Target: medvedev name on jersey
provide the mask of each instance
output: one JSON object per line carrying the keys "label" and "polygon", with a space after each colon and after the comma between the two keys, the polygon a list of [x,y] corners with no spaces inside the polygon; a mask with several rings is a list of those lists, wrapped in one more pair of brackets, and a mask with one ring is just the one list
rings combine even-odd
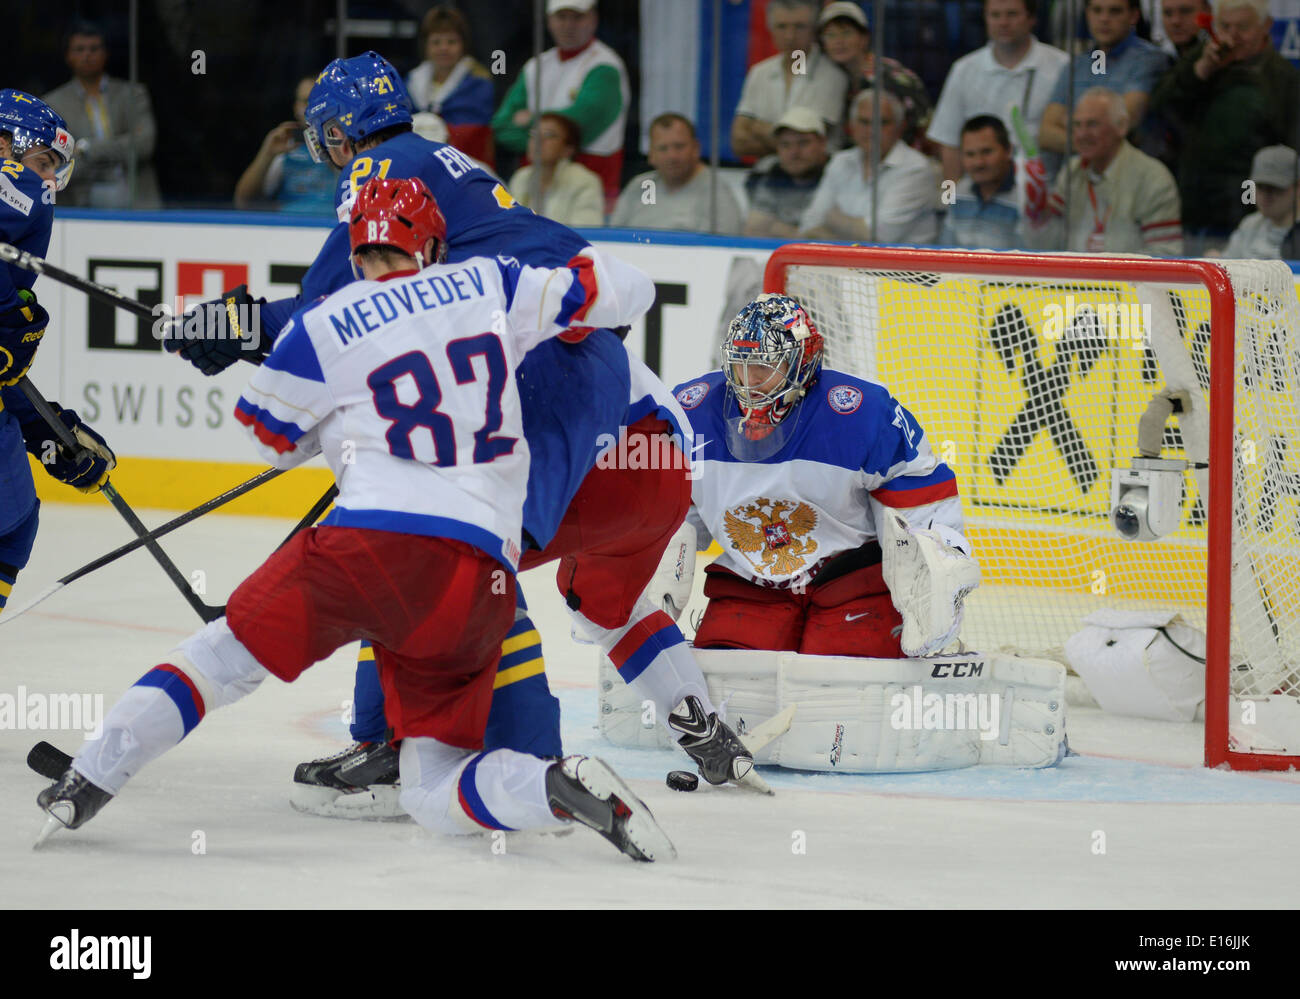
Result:
{"label": "medvedev name on jersey", "polygon": [[338,312],[331,312],[328,317],[342,348],[346,348],[361,340],[366,333],[374,332],[400,316],[435,310],[459,301],[470,301],[484,296],[485,288],[482,274],[473,266],[449,273],[435,274],[416,281],[405,282],[379,288],[367,296],[349,303]]}

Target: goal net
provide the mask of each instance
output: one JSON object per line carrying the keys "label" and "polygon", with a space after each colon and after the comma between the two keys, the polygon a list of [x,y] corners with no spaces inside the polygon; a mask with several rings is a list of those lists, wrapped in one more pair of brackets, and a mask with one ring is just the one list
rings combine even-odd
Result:
{"label": "goal net", "polygon": [[[825,364],[882,383],[918,418],[937,454],[957,473],[966,522],[985,580],[968,601],[961,639],[972,649],[1065,659],[1063,646],[1099,608],[1175,612],[1206,636],[1206,763],[1244,768],[1300,766],[1300,453],[1300,305],[1292,272],[1283,262],[1158,260],[1149,258],[833,247],[794,244],[773,253],[764,286],[799,298],[826,339]],[[1154,395],[1187,393],[1163,428],[1160,457],[1187,460],[1177,527],[1152,542],[1123,541],[1111,524],[1111,473],[1138,455],[1138,424]]]}

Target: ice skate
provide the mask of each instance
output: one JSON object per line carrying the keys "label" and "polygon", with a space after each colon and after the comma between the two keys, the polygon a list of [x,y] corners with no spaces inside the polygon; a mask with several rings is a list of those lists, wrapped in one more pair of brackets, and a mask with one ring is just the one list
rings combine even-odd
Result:
{"label": "ice skate", "polygon": [[69,766],[60,779],[38,794],[37,803],[47,814],[48,818],[33,846],[39,847],[56,831],[63,828],[76,830],[91,819],[114,796],[93,783]]}
{"label": "ice skate", "polygon": [[771,790],[753,770],[753,756],[733,730],[719,719],[716,712],[706,716],[699,698],[689,694],[675,707],[668,720],[669,727],[682,734],[678,743],[697,764],[700,774],[709,784],[720,785],[731,781],[766,794],[772,794]]}
{"label": "ice skate", "polygon": [[362,742],[326,757],[300,764],[296,769],[290,803],[294,810],[329,817],[363,819],[392,819],[406,817],[400,805],[399,757],[397,749],[389,743]]}
{"label": "ice skate", "polygon": [[593,829],[633,859],[646,862],[675,858],[676,850],[645,804],[637,798],[607,764],[595,757],[571,756],[551,766],[546,773],[546,786],[551,810],[556,816],[577,821]]}

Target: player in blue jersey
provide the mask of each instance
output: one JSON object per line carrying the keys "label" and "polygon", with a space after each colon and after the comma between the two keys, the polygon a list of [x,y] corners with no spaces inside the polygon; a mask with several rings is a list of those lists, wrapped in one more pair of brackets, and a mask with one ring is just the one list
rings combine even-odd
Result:
{"label": "player in blue jersey", "polygon": [[955,475],[938,459],[914,417],[880,385],[822,366],[823,342],[810,317],[794,298],[764,293],[735,317],[722,344],[723,368],[677,387],[676,395],[702,444],[702,472],[694,482],[692,518],[702,538],[716,537],[724,554],[706,569],[709,602],[695,638],[697,647],[786,650],[809,654],[892,658],[933,654],[957,636],[965,594],[979,582],[979,572],[961,532],[963,524]]}
{"label": "player in blue jersey", "polygon": [[[604,553],[592,552],[587,567],[616,553],[626,561],[616,589],[608,593],[601,572],[583,572],[587,593],[580,592],[574,540],[594,533],[574,520],[595,520],[601,512],[596,502],[572,504],[596,462],[599,442],[633,433],[653,438],[666,428],[631,390],[628,355],[612,332],[598,330],[577,346],[546,341],[526,357],[518,372],[525,433],[533,455],[524,514],[526,566],[534,565],[545,548],[562,561],[558,581],[570,607],[584,606],[600,642],[613,655],[622,675],[660,705],[659,717],[668,721],[683,702],[681,741],[711,783],[743,778],[751,759],[710,705],[702,676],[673,620],[625,596],[629,586],[646,584],[681,517],[669,503],[624,526],[624,544],[606,538]],[[448,262],[504,252],[532,266],[563,266],[589,244],[570,229],[517,204],[500,182],[452,147],[421,138],[411,131],[410,103],[398,74],[380,55],[369,53],[327,65],[309,96],[307,144],[342,171],[336,201],[342,213],[368,177],[419,177],[431,190],[447,217]],[[244,286],[186,316],[182,334],[165,343],[210,375],[239,359],[257,360],[295,309],[352,281],[345,225],[333,230],[304,278],[302,296],[280,302],[254,303]],[[295,775],[295,803],[325,814],[379,815],[381,793],[395,803],[396,751],[386,740],[382,698],[370,648],[361,648],[351,733],[357,744],[338,754],[300,766]],[[540,644],[521,598],[516,624],[506,642],[488,742],[551,755],[559,755],[558,705],[546,687]],[[245,330],[226,330],[229,306],[260,305],[260,324]],[[627,494],[643,501],[658,494],[644,482]],[[551,546],[567,514],[570,526],[559,546]],[[622,483],[590,487],[595,500]]]}
{"label": "player in blue jersey", "polygon": [[[18,574],[28,562],[37,531],[39,505],[27,456],[30,451],[54,477],[87,493],[101,489],[116,461],[102,437],[81,422],[74,411],[52,405],[85,448],[78,456],[66,452],[17,386],[32,364],[50,318],[31,290],[36,275],[11,265],[0,266],[0,613],[4,608]],[[61,116],[35,97],[17,90],[0,90],[0,239],[36,256],[46,256],[51,236],[56,192],[64,188],[73,168],[73,141]]]}

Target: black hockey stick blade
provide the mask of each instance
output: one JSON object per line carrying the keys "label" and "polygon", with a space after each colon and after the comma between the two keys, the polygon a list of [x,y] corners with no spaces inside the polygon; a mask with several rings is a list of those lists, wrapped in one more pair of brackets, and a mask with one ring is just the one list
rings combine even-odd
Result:
{"label": "black hockey stick blade", "polygon": [[27,766],[38,774],[51,780],[59,780],[71,765],[73,757],[47,742],[41,742],[34,745],[27,756]]}

